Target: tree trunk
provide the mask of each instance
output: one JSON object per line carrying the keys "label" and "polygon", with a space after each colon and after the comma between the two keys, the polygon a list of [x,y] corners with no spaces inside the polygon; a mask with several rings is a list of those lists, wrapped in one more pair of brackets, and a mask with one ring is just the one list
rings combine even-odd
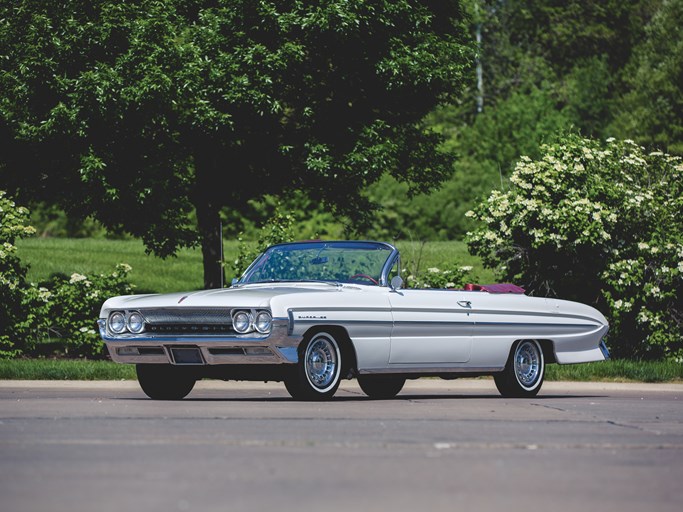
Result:
{"label": "tree trunk", "polygon": [[222,257],[222,235],[220,228],[220,217],[218,207],[214,204],[208,202],[201,204],[196,204],[198,227],[201,238],[204,278],[204,289],[222,288],[224,281],[224,272],[221,259]]}
{"label": "tree trunk", "polygon": [[193,200],[196,209],[198,229],[201,241],[203,261],[204,281],[204,289],[222,288],[224,281],[224,276],[222,262],[222,234],[220,230],[220,209],[221,203],[216,181],[219,177],[219,159],[210,143],[202,147],[199,147],[195,155],[195,167],[196,179]]}

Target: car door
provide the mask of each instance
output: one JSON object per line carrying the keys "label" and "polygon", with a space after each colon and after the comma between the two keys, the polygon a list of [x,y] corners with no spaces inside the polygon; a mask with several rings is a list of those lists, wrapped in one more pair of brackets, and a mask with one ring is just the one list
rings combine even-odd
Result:
{"label": "car door", "polygon": [[471,304],[462,297],[463,293],[455,290],[419,289],[401,289],[389,294],[393,321],[389,365],[444,365],[468,362],[472,348],[472,335],[474,320],[471,310]]}

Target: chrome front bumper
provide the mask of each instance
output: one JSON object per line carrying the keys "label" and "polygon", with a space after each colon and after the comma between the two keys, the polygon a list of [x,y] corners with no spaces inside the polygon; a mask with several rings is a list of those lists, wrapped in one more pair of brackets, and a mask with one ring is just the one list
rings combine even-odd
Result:
{"label": "chrome front bumper", "polygon": [[112,360],[121,363],[146,363],[194,365],[257,364],[290,364],[298,362],[298,347],[303,337],[289,335],[289,325],[287,320],[274,319],[271,333],[263,338],[250,335],[224,337],[220,336],[174,336],[152,335],[148,333],[119,335],[113,335],[107,331],[105,319],[98,319],[100,335],[106,345]]}

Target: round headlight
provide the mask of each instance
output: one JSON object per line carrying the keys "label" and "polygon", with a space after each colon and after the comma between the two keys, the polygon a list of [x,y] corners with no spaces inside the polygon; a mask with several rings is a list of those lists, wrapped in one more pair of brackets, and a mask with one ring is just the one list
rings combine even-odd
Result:
{"label": "round headlight", "polygon": [[272,317],[270,313],[266,311],[260,311],[256,316],[254,324],[255,329],[260,333],[265,334],[270,332],[272,324]]}
{"label": "round headlight", "polygon": [[120,312],[114,312],[109,316],[108,325],[110,330],[115,333],[122,333],[124,330],[126,325],[124,313]]}
{"label": "round headlight", "polygon": [[127,321],[127,326],[129,330],[133,333],[140,333],[144,328],[144,319],[140,313],[136,312],[130,314]]}
{"label": "round headlight", "polygon": [[234,328],[236,332],[241,333],[245,333],[249,331],[251,327],[251,315],[244,311],[239,311],[233,315],[232,323]]}

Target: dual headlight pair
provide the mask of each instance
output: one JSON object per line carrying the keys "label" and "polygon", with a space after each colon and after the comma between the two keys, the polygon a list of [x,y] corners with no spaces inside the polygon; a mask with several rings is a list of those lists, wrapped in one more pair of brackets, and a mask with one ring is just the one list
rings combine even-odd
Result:
{"label": "dual headlight pair", "polygon": [[263,334],[267,334],[271,331],[272,325],[272,316],[269,311],[263,310],[252,311],[250,310],[239,310],[232,313],[232,324],[235,331],[240,334],[244,334],[255,330],[259,333]]}
{"label": "dual headlight pair", "polygon": [[109,316],[108,323],[109,330],[114,333],[119,334],[127,331],[135,334],[140,333],[144,330],[145,321],[143,316],[138,311],[133,311],[126,315],[124,312],[116,311]]}

